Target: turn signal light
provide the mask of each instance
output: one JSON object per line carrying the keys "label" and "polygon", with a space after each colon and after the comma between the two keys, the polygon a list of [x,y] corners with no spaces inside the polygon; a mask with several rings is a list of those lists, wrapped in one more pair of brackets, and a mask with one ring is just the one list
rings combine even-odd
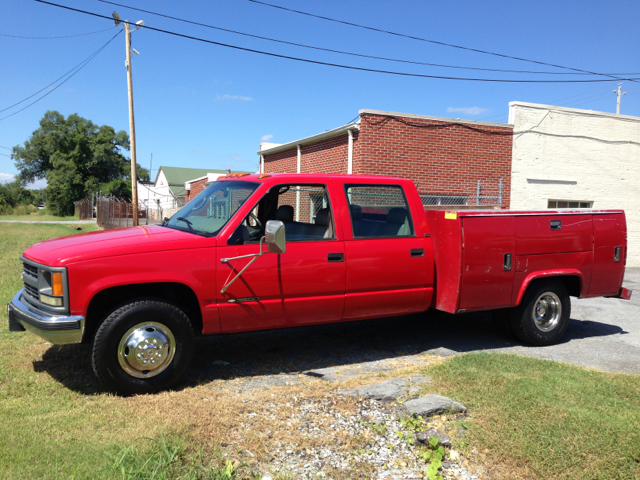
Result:
{"label": "turn signal light", "polygon": [[53,274],[52,272],[52,294],[55,296],[63,296],[63,288],[62,273],[58,272],[54,272]]}

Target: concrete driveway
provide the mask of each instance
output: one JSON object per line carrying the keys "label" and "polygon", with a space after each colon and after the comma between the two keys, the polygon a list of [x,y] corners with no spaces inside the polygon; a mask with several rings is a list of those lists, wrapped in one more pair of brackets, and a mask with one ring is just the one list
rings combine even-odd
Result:
{"label": "concrete driveway", "polygon": [[[623,285],[634,291],[631,301],[609,298],[579,299],[572,298],[572,311],[570,324],[560,344],[544,347],[535,347],[524,345],[514,341],[503,345],[493,345],[486,332],[476,331],[479,339],[470,339],[466,334],[457,338],[452,332],[446,332],[442,347],[429,351],[447,356],[462,352],[477,351],[500,351],[565,362],[577,365],[592,367],[607,371],[640,374],[640,268],[628,268]],[[478,315],[469,315],[469,319],[454,320],[461,326],[473,318],[478,319]]]}

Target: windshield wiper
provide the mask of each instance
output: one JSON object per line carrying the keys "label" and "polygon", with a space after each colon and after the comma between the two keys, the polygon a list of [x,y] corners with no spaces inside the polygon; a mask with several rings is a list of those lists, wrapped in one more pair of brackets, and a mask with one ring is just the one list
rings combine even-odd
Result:
{"label": "windshield wiper", "polygon": [[187,219],[183,217],[177,217],[176,220],[185,222],[187,225],[190,232],[194,234],[197,234],[196,230],[193,228],[192,223],[192,222]]}

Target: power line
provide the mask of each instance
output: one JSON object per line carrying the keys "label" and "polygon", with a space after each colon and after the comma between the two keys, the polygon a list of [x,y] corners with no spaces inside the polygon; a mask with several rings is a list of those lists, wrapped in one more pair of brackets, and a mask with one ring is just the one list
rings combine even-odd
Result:
{"label": "power line", "polygon": [[387,115],[378,115],[384,118],[382,120],[375,122],[370,121],[365,115],[364,120],[370,125],[375,128],[381,129],[392,120],[406,125],[410,127],[424,129],[440,129],[456,127],[460,127],[486,135],[503,136],[517,136],[529,133],[534,133],[540,135],[561,138],[572,138],[589,140],[612,145],[633,145],[640,146],[640,142],[621,140],[609,140],[596,137],[580,135],[566,135],[534,130],[542,121],[537,125],[527,130],[497,132],[477,127],[461,122],[438,120],[439,124],[417,124],[398,117]]}
{"label": "power line", "polygon": [[0,146],[0,148],[3,148],[8,150],[12,150],[12,148],[8,147]]}
{"label": "power line", "polygon": [[10,158],[12,157],[9,155],[4,154],[0,153],[1,156],[4,156]]}
{"label": "power line", "polygon": [[[65,83],[74,76],[81,70],[94,58],[110,43],[122,32],[120,31],[106,43],[89,57],[71,70],[57,80],[52,83],[49,86],[56,82],[65,76],[69,75],[65,80],[60,83],[51,90],[33,102],[11,114],[4,117],[0,118],[0,121],[9,118],[26,109],[38,102],[53,92]],[[48,86],[39,91],[27,98],[27,99],[32,97],[43,90],[49,87]],[[14,106],[26,100],[25,99],[12,106]],[[76,71],[70,75],[68,74],[74,70]],[[1,111],[3,111],[13,107],[8,107]]]}
{"label": "power line", "polygon": [[104,32],[112,29],[116,27],[111,27],[106,29],[97,31],[78,34],[72,35],[61,36],[43,37],[35,37],[21,36],[5,34],[0,33],[0,36],[11,37],[11,38],[30,39],[40,40],[57,39],[70,38],[83,36],[95,34]]}
{"label": "power line", "polygon": [[430,43],[473,52],[505,58],[558,68],[595,75],[599,75],[622,80],[624,79],[608,74],[603,74],[575,68],[513,56],[452,44],[395,32],[345,21],[288,8],[272,4],[257,0],[247,0],[249,1],[258,4],[320,19],[378,32]]}
{"label": "power line", "polygon": [[[430,75],[374,69],[326,62],[279,54],[252,49],[205,39],[145,25],[147,29],[179,37],[233,49],[243,51],[279,58],[313,64],[353,70],[402,76],[422,78],[449,80],[503,83],[590,83],[609,82],[614,80],[606,79],[582,80],[532,80],[473,78],[465,77],[455,77]],[[53,3],[43,0],[36,0],[37,2],[109,20],[113,20],[111,17]],[[624,79],[630,81],[634,81],[635,79]],[[616,76],[615,80],[619,80]]]}
{"label": "power line", "polygon": [[22,103],[43,91],[63,78],[68,75],[76,69],[78,68],[84,63],[91,59],[95,54],[95,53],[89,57],[81,62],[70,70],[52,82],[48,85],[39,90],[33,94],[16,103],[1,110],[0,109],[0,113],[12,108]]}
{"label": "power line", "polygon": [[[363,54],[332,49],[315,46],[271,38],[224,28],[160,13],[148,10],[138,8],[106,0],[97,0],[101,2],[120,7],[169,19],[194,25],[204,27],[238,35],[299,47],[351,56],[418,65],[457,69],[485,71],[508,73],[522,73],[537,74],[560,75],[591,75],[588,73],[556,72],[538,71],[483,68],[478,67],[460,66],[440,64],[407,60]],[[611,75],[640,75],[639,73],[612,74]]]}

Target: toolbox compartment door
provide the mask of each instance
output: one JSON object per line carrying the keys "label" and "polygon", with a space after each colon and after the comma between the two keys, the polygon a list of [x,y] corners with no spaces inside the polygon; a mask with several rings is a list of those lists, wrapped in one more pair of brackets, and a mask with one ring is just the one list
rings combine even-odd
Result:
{"label": "toolbox compartment door", "polygon": [[613,214],[597,214],[593,216],[594,260],[592,276],[587,295],[617,294],[622,286],[626,255],[626,225],[624,213],[615,213]]}
{"label": "toolbox compartment door", "polygon": [[464,239],[462,283],[459,310],[493,309],[510,306],[514,280],[515,264],[515,222],[513,216],[476,216],[464,217],[462,223]]}

